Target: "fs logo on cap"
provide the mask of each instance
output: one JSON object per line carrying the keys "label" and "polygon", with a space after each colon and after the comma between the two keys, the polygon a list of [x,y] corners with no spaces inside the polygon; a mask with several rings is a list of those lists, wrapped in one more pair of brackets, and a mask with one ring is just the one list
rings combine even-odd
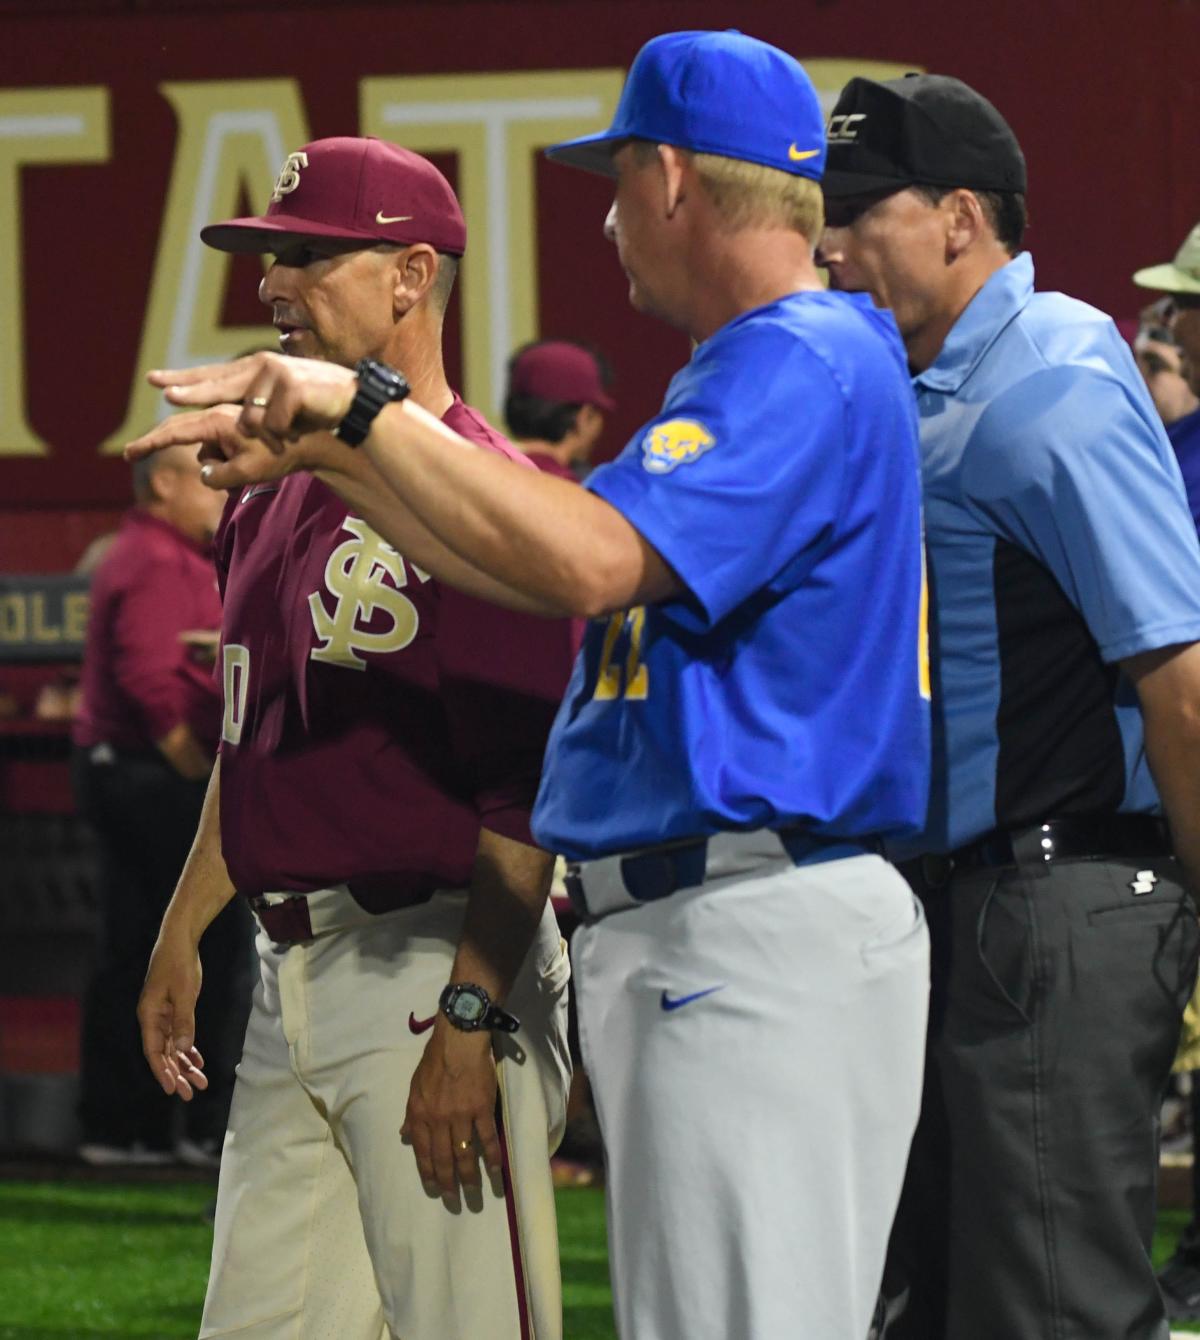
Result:
{"label": "fs logo on cap", "polygon": [[858,137],[859,123],[867,118],[865,113],[835,115],[830,118],[827,130],[827,138],[830,143],[845,143],[854,142]]}
{"label": "fs logo on cap", "polygon": [[644,469],[658,475],[669,473],[682,464],[691,463],[714,446],[716,439],[703,424],[696,420],[677,419],[653,426],[648,430],[642,442]]}
{"label": "fs logo on cap", "polygon": [[300,151],[289,154],[276,179],[270,201],[277,203],[286,195],[296,190],[300,183],[300,169],[308,167],[308,157],[305,152]]}

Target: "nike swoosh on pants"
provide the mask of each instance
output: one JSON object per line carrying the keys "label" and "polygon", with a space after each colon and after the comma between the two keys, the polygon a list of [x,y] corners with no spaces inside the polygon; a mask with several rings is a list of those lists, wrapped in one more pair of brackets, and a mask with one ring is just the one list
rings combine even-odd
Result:
{"label": "nike swoosh on pants", "polygon": [[660,1003],[662,1010],[668,1012],[675,1010],[704,997],[724,989],[724,984],[721,984],[676,998],[669,997],[665,988],[662,993]]}

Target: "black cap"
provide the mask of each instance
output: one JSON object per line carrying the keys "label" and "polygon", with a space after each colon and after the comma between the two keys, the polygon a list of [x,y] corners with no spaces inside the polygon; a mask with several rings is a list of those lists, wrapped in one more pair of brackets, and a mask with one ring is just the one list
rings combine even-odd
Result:
{"label": "black cap", "polygon": [[1024,193],[1026,189],[1026,162],[1011,128],[992,104],[958,79],[937,75],[911,74],[883,83],[860,77],[850,80],[839,97],[827,127],[828,155],[822,186],[826,196],[835,197],[902,189],[913,184]]}

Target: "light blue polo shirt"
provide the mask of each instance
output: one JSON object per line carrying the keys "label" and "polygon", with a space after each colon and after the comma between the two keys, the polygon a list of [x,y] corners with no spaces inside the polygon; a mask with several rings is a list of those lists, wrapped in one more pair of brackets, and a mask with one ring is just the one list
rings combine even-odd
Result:
{"label": "light blue polo shirt", "polygon": [[1136,694],[1117,663],[1141,652],[1200,639],[1200,550],[1173,452],[1128,347],[1107,315],[1059,293],[1034,294],[1032,258],[1024,252],[991,277],[958,319],[934,364],[914,379],[919,418],[933,621],[933,781],[926,833],[896,852],[951,850],[996,827],[1010,829],[1069,814],[1158,810],[1157,795],[1148,769]]}

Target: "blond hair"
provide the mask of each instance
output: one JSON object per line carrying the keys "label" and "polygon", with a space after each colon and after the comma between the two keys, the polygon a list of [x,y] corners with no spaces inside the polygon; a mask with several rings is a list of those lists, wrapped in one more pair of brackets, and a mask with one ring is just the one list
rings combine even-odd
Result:
{"label": "blond hair", "polygon": [[815,242],[824,228],[823,196],[818,182],[789,172],[743,160],[704,153],[693,153],[692,158],[701,182],[724,226],[731,231],[753,226],[778,226],[796,231]]}
{"label": "blond hair", "polygon": [[[819,183],[809,178],[744,160],[706,153],[681,150],[695,164],[702,186],[713,203],[722,225],[729,231],[755,226],[778,226],[796,231],[815,243],[824,229],[823,195]],[[645,140],[633,140],[636,160],[642,166],[657,157],[657,143]]]}

